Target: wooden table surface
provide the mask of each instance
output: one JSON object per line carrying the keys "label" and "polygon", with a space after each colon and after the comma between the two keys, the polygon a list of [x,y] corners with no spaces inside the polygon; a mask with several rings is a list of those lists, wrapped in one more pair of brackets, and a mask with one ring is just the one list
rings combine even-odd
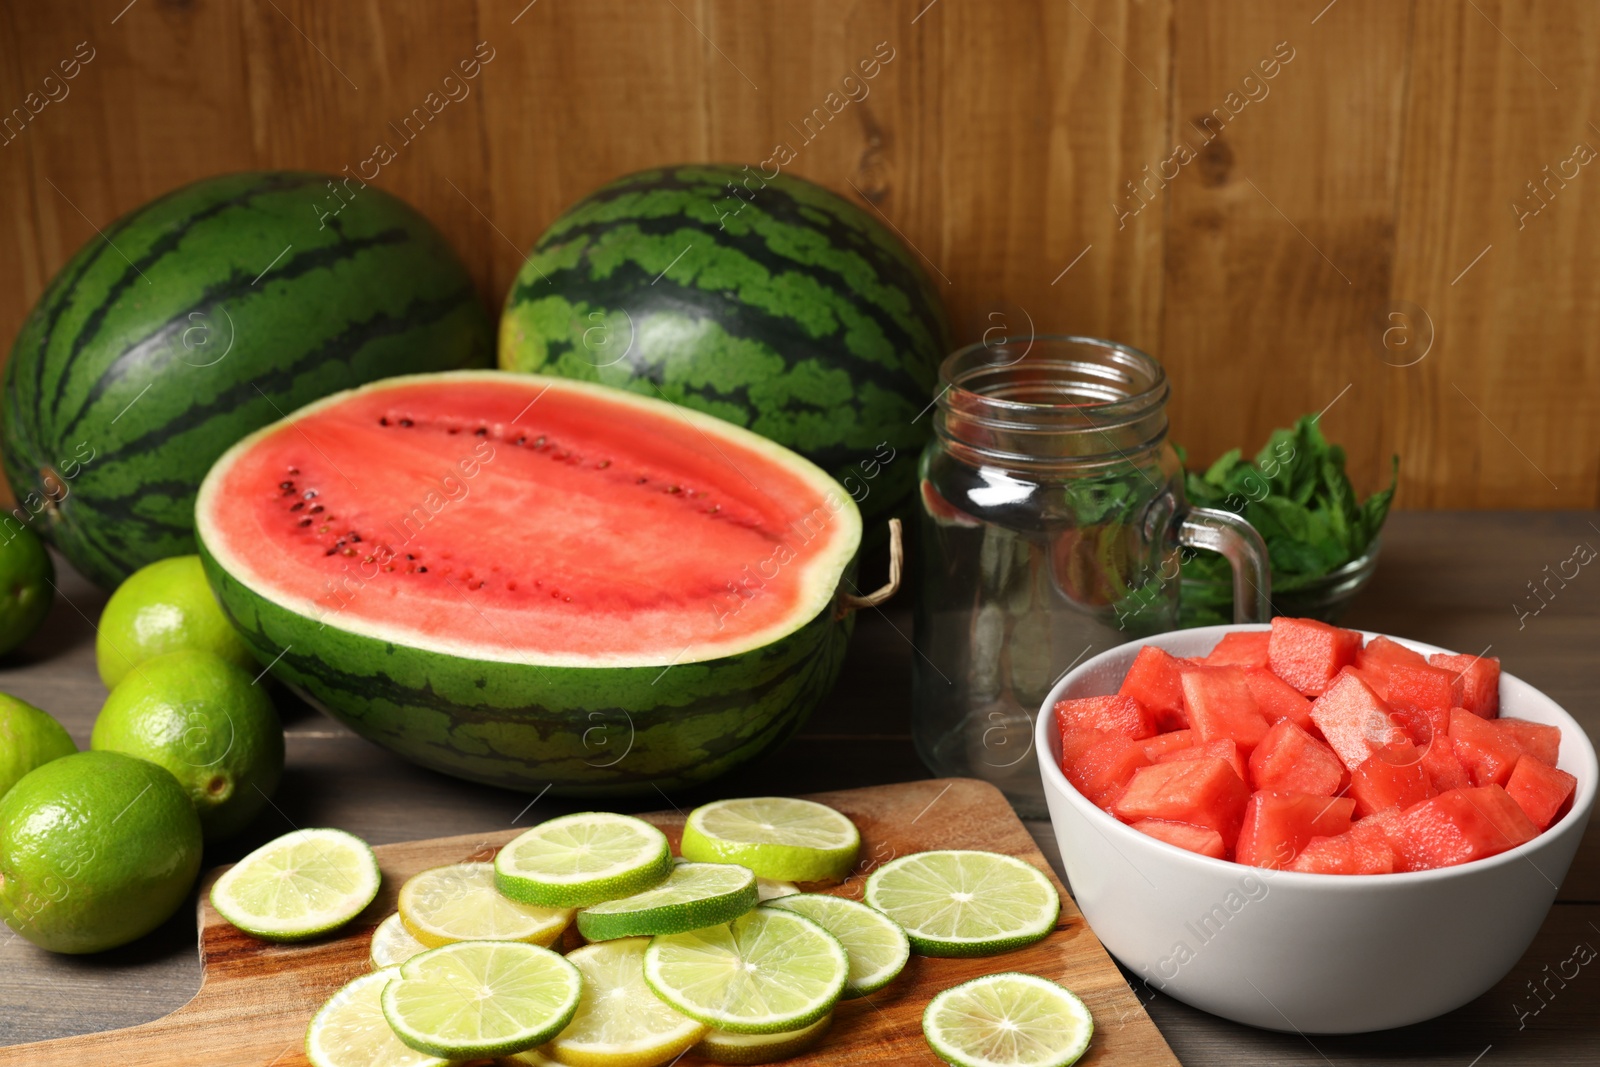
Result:
{"label": "wooden table surface", "polygon": [[[1535,617],[1529,590],[1584,543],[1600,547],[1600,516],[1595,513],[1431,513],[1398,513],[1389,522],[1377,576],[1344,622],[1465,651],[1500,656],[1506,669],[1544,690],[1577,717],[1593,739],[1600,736],[1600,573],[1580,572]],[[1175,1052],[1186,1065],[1311,1065],[1397,1062],[1455,1067],[1600,1064],[1600,962],[1586,965],[1563,985],[1547,977],[1584,946],[1600,946],[1600,825],[1592,824],[1556,903],[1530,951],[1507,978],[1477,1001],[1441,1019],[1399,1030],[1358,1037],[1303,1036],[1260,1031],[1221,1020],[1135,985]],[[207,849],[206,866],[225,863],[292,826],[339,826],[376,844],[521,826],[573,809],[565,802],[463,783],[412,766],[285,696],[280,702],[288,738],[288,767],[274,803],[241,839]],[[904,593],[883,612],[864,612],[839,687],[800,735],[785,748],[703,789],[635,800],[631,810],[690,806],[714,795],[813,792],[928,777],[909,741],[910,601]],[[200,983],[192,903],[156,932],[128,947],[91,957],[51,956],[14,935],[0,944],[0,1046],[130,1025],[162,1016],[190,999]],[[60,598],[43,632],[0,664],[0,688],[53,712],[84,747],[104,693],[94,673],[92,627],[105,597],[63,570]],[[1052,863],[1057,853],[1047,822],[1029,824]],[[1529,990],[1535,978],[1545,983],[1542,1001]]]}

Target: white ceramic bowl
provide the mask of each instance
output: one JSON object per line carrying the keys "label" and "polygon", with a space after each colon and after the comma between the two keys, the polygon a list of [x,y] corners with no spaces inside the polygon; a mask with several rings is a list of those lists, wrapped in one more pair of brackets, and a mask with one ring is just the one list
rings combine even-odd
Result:
{"label": "white ceramic bowl", "polygon": [[[1154,988],[1208,1012],[1257,1027],[1308,1033],[1351,1033],[1387,1029],[1426,1020],[1462,1006],[1492,987],[1523,956],[1542,923],[1576,852],[1595,800],[1598,773],[1595,750],[1579,724],[1550,698],[1510,674],[1501,674],[1501,714],[1559,726],[1562,732],[1559,766],[1578,778],[1572,809],[1533,841],[1498,856],[1446,869],[1376,876],[1336,876],[1259,869],[1200,856],[1135,831],[1086,800],[1062,774],[1053,706],[1058,699],[1114,693],[1140,646],[1153,643],[1178,656],[1203,656],[1228,631],[1268,629],[1255,625],[1207,627],[1166,633],[1108,650],[1073,669],[1051,690],[1037,719],[1036,746],[1053,828],[1076,903],[1109,951]],[[1446,650],[1394,637],[1423,654]]]}

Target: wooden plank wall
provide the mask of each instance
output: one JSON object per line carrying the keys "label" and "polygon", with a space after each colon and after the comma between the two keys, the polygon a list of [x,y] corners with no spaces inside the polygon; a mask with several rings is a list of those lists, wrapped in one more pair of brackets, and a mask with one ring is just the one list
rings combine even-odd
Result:
{"label": "wooden plank wall", "polygon": [[[462,59],[490,55],[470,87],[383,167],[378,183],[417,204],[449,234],[474,269],[486,301],[498,304],[526,249],[558,211],[593,187],[630,169],[683,160],[761,161],[784,141],[798,153],[790,169],[873,206],[931,263],[964,341],[994,325],[1108,335],[1157,353],[1175,374],[1174,435],[1203,460],[1319,408],[1330,436],[1347,444],[1359,485],[1373,487],[1394,450],[1405,458],[1401,505],[1412,507],[1593,507],[1600,503],[1600,177],[1584,165],[1600,146],[1600,8],[1584,0],[596,0],[56,0],[0,8],[0,111],[56,95],[0,152],[0,337],[10,338],[56,268],[119,214],[180,183],[223,171],[263,167],[356,168]],[[875,51],[884,61],[866,93],[808,138],[800,122]],[[79,54],[71,81],[58,71]]]}

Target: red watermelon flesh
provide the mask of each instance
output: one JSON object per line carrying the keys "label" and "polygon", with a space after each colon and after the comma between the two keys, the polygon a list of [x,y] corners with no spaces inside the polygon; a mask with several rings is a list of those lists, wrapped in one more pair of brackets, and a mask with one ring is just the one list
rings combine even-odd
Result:
{"label": "red watermelon flesh", "polygon": [[1272,672],[1307,696],[1317,696],[1326,691],[1343,668],[1353,664],[1363,641],[1359,632],[1342,629],[1315,620],[1280,617],[1272,619],[1269,646],[1269,665]]}
{"label": "red watermelon flesh", "polygon": [[1248,788],[1226,760],[1206,757],[1152,765],[1136,772],[1124,792],[1112,805],[1112,813],[1127,822],[1150,818],[1189,823],[1210,828],[1220,834],[1226,847],[1236,838],[1249,794]]}
{"label": "red watermelon flesh", "polygon": [[1105,807],[1120,794],[1136,771],[1150,763],[1140,744],[1115,731],[1068,727],[1060,731],[1062,754],[1061,764],[1063,772],[1076,789],[1097,806]]}
{"label": "red watermelon flesh", "polygon": [[1556,727],[1521,719],[1501,717],[1488,721],[1509,738],[1523,754],[1533,756],[1549,766],[1555,766],[1559,760],[1560,730]]}
{"label": "red watermelon flesh", "polygon": [[1414,869],[1429,869],[1459,864],[1496,855],[1529,841],[1538,835],[1538,828],[1499,784],[1449,791],[1406,810],[1396,824],[1397,831],[1405,837],[1416,856]]}
{"label": "red watermelon flesh", "polygon": [[1552,823],[1574,792],[1577,780],[1574,775],[1550,765],[1530,754],[1524,753],[1517,763],[1505,787],[1506,791],[1517,803],[1535,826],[1542,830]]}
{"label": "red watermelon flesh", "polygon": [[1214,758],[1222,759],[1229,763],[1241,780],[1249,784],[1250,780],[1245,762],[1236,743],[1229,739],[1217,739],[1166,753],[1156,758],[1155,762],[1162,763],[1185,759]]}
{"label": "red watermelon flesh", "polygon": [[272,426],[218,464],[202,502],[220,521],[207,546],[245,586],[272,589],[275,603],[312,618],[337,616],[340,628],[475,658],[576,667],[688,664],[761,648],[830,606],[841,574],[859,539],[859,518],[826,476],[775,445],[694,413],[585,383],[482,371],[421,380],[393,379],[301,409],[293,423]]}
{"label": "red watermelon flesh", "polygon": [[1156,819],[1143,819],[1131,824],[1131,828],[1147,835],[1184,849],[1216,859],[1226,859],[1226,852],[1222,836],[1213,829],[1192,824]]}
{"label": "red watermelon flesh", "polygon": [[1522,752],[1513,736],[1497,728],[1495,724],[1461,708],[1455,708],[1451,713],[1449,734],[1454,752],[1466,768],[1474,786],[1505,785]]}
{"label": "red watermelon flesh", "polygon": [[1268,665],[1268,647],[1270,639],[1270,631],[1240,631],[1225,634],[1202,661],[1209,666],[1234,666],[1264,668]]}
{"label": "red watermelon flesh", "polygon": [[1158,646],[1146,645],[1139,650],[1118,691],[1118,695],[1133,697],[1157,719],[1164,730],[1180,729],[1188,725],[1179,675],[1180,662]]}
{"label": "red watermelon flesh", "polygon": [[1323,736],[1347,767],[1353,771],[1368,759],[1374,751],[1383,746],[1409,740],[1405,731],[1393,721],[1391,710],[1356,673],[1344,673],[1312,705],[1311,716]]}
{"label": "red watermelon flesh", "polygon": [[1167,753],[1191,747],[1196,743],[1192,730],[1182,729],[1158,734],[1141,742],[1143,750],[1151,762],[1156,762]]}
{"label": "red watermelon flesh", "polygon": [[1426,745],[1435,734],[1447,732],[1449,711],[1453,705],[1453,677],[1448,671],[1425,665],[1379,664],[1359,669],[1361,675],[1397,715],[1414,742],[1419,745]]}
{"label": "red watermelon flesh", "polygon": [[1332,749],[1292,722],[1285,720],[1275,724],[1249,757],[1250,781],[1257,790],[1333,796],[1345,787],[1348,772]]}
{"label": "red watermelon flesh", "polygon": [[1454,684],[1458,689],[1452,706],[1462,707],[1483,718],[1493,718],[1498,716],[1500,663],[1497,658],[1437,653],[1429,657],[1430,665],[1452,672]]}
{"label": "red watermelon flesh", "polygon": [[1246,681],[1260,711],[1272,723],[1288,720],[1307,730],[1316,729],[1310,717],[1311,701],[1294,688],[1267,669],[1259,668],[1247,668],[1245,672]]}
{"label": "red watermelon flesh", "polygon": [[1354,875],[1386,874],[1395,871],[1395,854],[1383,834],[1357,833],[1358,823],[1348,832],[1330,837],[1313,837],[1289,865],[1287,869],[1307,873]]}
{"label": "red watermelon flesh", "polygon": [[1435,792],[1439,793],[1471,785],[1470,775],[1466,767],[1455,754],[1453,744],[1447,733],[1439,733],[1422,751],[1422,762]]}
{"label": "red watermelon flesh", "polygon": [[1312,838],[1337,836],[1350,830],[1355,801],[1347,797],[1327,797],[1302,794],[1259,791],[1250,796],[1234,851],[1238,862],[1268,868],[1285,868]]}
{"label": "red watermelon flesh", "polygon": [[1138,741],[1156,734],[1154,720],[1137,699],[1123,695],[1075,698],[1058,701],[1054,708],[1059,728],[1064,730],[1071,728],[1109,730]]}
{"label": "red watermelon flesh", "polygon": [[1434,796],[1436,792],[1423,760],[1423,755],[1409,740],[1388,746],[1376,752],[1351,774],[1349,793],[1355,801],[1358,816],[1364,817],[1379,811],[1396,809],[1403,810]]}
{"label": "red watermelon flesh", "polygon": [[1397,665],[1422,667],[1429,665],[1426,657],[1404,645],[1385,636],[1380,635],[1368,641],[1357,654],[1355,665],[1363,670],[1368,670],[1374,667]]}
{"label": "red watermelon flesh", "polygon": [[1259,709],[1246,679],[1245,669],[1236,667],[1204,667],[1182,669],[1180,676],[1190,726],[1202,742],[1223,739],[1232,740],[1242,749],[1254,748],[1266,734],[1270,725]]}

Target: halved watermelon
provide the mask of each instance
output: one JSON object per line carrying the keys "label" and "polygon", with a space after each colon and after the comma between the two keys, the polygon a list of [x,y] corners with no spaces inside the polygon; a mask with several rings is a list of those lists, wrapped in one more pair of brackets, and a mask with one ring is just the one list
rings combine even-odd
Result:
{"label": "halved watermelon", "polygon": [[851,627],[847,614],[836,611],[861,539],[860,517],[847,492],[812,463],[748,431],[693,411],[589,383],[494,371],[390,378],[313,404],[239,442],[212,467],[200,490],[196,520],[202,558],[217,596],[253,650],[284,682],[362,734],[426,766],[496,785],[577,793],[634,791],[706,780],[788,737],[833,686]]}

